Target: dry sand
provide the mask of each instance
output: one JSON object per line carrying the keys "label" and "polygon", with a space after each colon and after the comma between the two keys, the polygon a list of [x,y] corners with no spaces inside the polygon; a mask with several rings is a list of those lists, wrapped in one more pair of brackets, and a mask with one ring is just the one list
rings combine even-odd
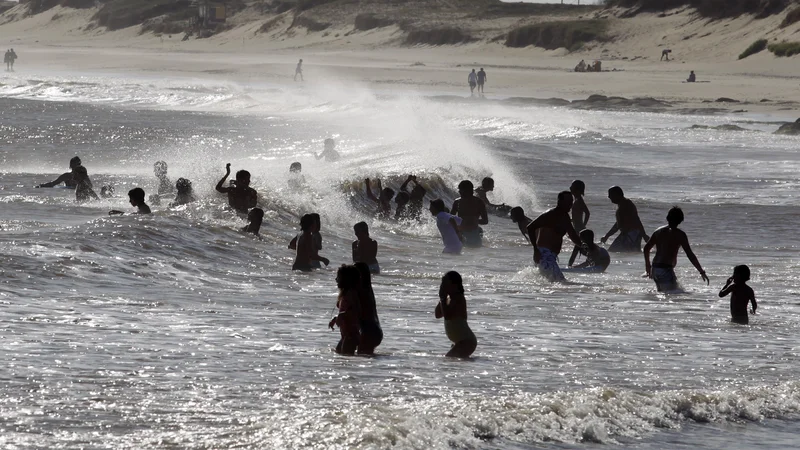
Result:
{"label": "dry sand", "polygon": [[[366,84],[379,90],[468,95],[466,80],[470,68],[484,67],[488,73],[487,98],[516,97],[583,99],[592,94],[628,97],[650,97],[674,103],[673,109],[718,108],[756,112],[774,112],[786,118],[796,118],[800,95],[797,65],[795,58],[779,58],[766,51],[739,61],[736,56],[757,38],[790,39],[798,30],[798,24],[781,31],[778,27],[784,15],[758,20],[747,17],[712,22],[698,17],[689,10],[674,11],[665,17],[645,13],[625,20],[613,17],[619,11],[606,11],[595,14],[610,19],[614,41],[586,46],[583,50],[569,55],[565,49],[547,51],[533,47],[515,49],[487,40],[455,46],[401,46],[402,31],[395,26],[354,33],[350,21],[321,32],[308,32],[302,28],[286,29],[287,23],[279,23],[271,33],[256,33],[266,19],[262,16],[242,14],[233,29],[210,38],[181,41],[182,35],[140,35],[138,26],[108,33],[102,29],[86,30],[94,10],[76,10],[57,7],[41,14],[0,25],[0,41],[18,52],[17,71],[34,74],[61,71],[73,73],[126,73],[246,82],[290,83],[298,57],[304,59],[306,78],[325,77]],[[575,73],[571,70],[580,59],[601,59],[606,73]],[[494,19],[492,27],[513,27],[517,19]],[[659,62],[661,49],[672,48],[672,62]],[[692,69],[702,83],[683,83]],[[715,103],[720,96],[735,99],[742,103]],[[22,5],[6,13],[13,14]]]}

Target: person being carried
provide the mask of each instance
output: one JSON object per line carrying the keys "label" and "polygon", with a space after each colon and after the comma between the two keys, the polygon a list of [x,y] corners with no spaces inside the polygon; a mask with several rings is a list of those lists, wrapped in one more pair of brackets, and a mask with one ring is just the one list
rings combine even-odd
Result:
{"label": "person being carried", "polygon": [[752,303],[752,308],[751,313],[756,315],[757,305],[753,289],[746,284],[750,277],[750,270],[748,266],[744,265],[739,265],[734,267],[733,276],[728,279],[725,285],[719,293],[721,298],[731,294],[730,307],[732,322],[745,325],[749,324],[748,308],[747,310],[748,303]]}
{"label": "person being carried", "polygon": [[527,230],[530,237],[535,240],[533,245],[534,251],[533,259],[541,274],[551,282],[557,282],[566,281],[557,261],[557,257],[561,249],[564,235],[568,235],[576,245],[581,246],[581,238],[573,227],[569,214],[573,204],[573,195],[568,191],[562,191],[558,196],[557,206],[543,213],[529,224]]}
{"label": "person being carried", "polygon": [[690,74],[686,81],[691,83],[692,82],[696,82],[696,76],[693,70],[689,72],[691,73]]}
{"label": "person being carried", "polygon": [[78,156],[74,156],[76,157],[71,158],[69,164],[70,172],[66,172],[61,175],[55,180],[51,182],[47,183],[43,183],[35,186],[35,188],[51,188],[56,186],[64,182],[65,187],[73,189],[78,185],[73,178],[74,170],[78,167],[82,166],[81,160]]}
{"label": "person being carried", "polygon": [[179,178],[176,182],[175,186],[176,194],[175,200],[168,206],[174,207],[190,203],[196,201],[191,181],[187,179],[183,178]]}
{"label": "person being carried", "polygon": [[578,233],[584,246],[580,247],[575,246],[583,254],[587,257],[585,261],[577,266],[573,266],[574,260],[572,257],[568,263],[570,268],[566,271],[579,272],[584,272],[599,273],[604,272],[610,264],[610,256],[607,250],[597,245],[594,241],[594,235],[593,230],[585,229]]}
{"label": "person being carried", "polygon": [[[645,268],[647,276],[655,281],[657,288],[659,292],[673,291],[679,289],[674,269],[677,263],[677,254],[682,247],[687,257],[699,272],[703,280],[710,283],[708,278],[691,248],[686,234],[677,227],[684,221],[683,211],[675,205],[669,211],[667,215],[667,225],[657,229],[647,242],[643,250],[645,261]],[[656,253],[651,267],[650,256],[650,251],[655,245]]]}
{"label": "person being carried", "polygon": [[[424,187],[419,184],[416,176],[409,174],[407,178],[400,187],[400,194],[404,193],[408,193],[408,201],[400,214],[401,218],[420,220],[422,212],[424,199],[427,191]],[[414,182],[414,187],[409,193],[407,188],[410,182]],[[396,202],[400,203],[397,199]],[[400,208],[398,205],[398,211]]]}
{"label": "person being carried", "polygon": [[[573,227],[579,232],[585,229],[589,221],[590,213],[584,201],[585,189],[585,183],[580,180],[574,180],[569,189],[573,196],[574,200],[571,212]],[[581,253],[581,247],[575,246],[571,255],[568,266],[572,266],[579,253]]]}
{"label": "person being carried", "polygon": [[301,81],[304,81],[303,76],[303,72],[302,68],[303,60],[299,58],[299,61],[296,67],[294,78],[294,81],[296,81],[298,76],[300,76]]}
{"label": "person being carried", "polygon": [[[221,193],[227,194],[229,206],[233,208],[241,218],[247,218],[250,222],[245,230],[254,234],[259,234],[260,223],[256,224],[249,218],[253,217],[263,217],[264,213],[262,209],[256,208],[258,200],[258,196],[256,191],[250,187],[251,176],[249,172],[245,170],[237,170],[235,183],[231,186],[226,187],[224,184],[230,175],[230,162],[226,166],[226,173],[216,186],[216,190]],[[251,209],[258,210],[251,216],[249,213]]]}
{"label": "person being carried", "polygon": [[[313,270],[315,267],[314,261],[318,261],[328,266],[330,262],[328,259],[319,255],[316,249],[313,233],[315,226],[315,222],[314,218],[311,214],[307,214],[302,217],[300,222],[301,232],[293,241],[296,252],[295,260],[291,269],[308,272]],[[291,242],[289,247],[292,248]]]}
{"label": "person being carried", "polygon": [[328,138],[324,140],[324,150],[318,155],[314,154],[316,160],[324,159],[328,162],[335,162],[340,159],[340,155],[335,149],[335,142],[333,138]]}
{"label": "person being carried", "polygon": [[367,223],[362,221],[354,225],[354,232],[357,238],[352,244],[352,258],[354,263],[363,263],[367,265],[371,273],[376,274],[380,274],[380,267],[376,257],[378,250],[378,245],[376,241],[370,237]]}
{"label": "person being carried", "polygon": [[460,226],[462,223],[462,219],[447,212],[447,209],[442,199],[437,199],[430,202],[429,210],[436,219],[437,227],[441,235],[444,245],[443,253],[452,254],[460,254],[463,246],[464,237],[463,237]]}
{"label": "person being carried", "polygon": [[353,265],[359,270],[360,278],[360,285],[358,293],[359,301],[359,324],[360,338],[357,350],[358,355],[373,355],[375,349],[382,341],[383,337],[383,333],[378,316],[375,296],[371,282],[371,268],[365,263],[361,262],[357,262]]}
{"label": "person being carried", "polygon": [[[129,200],[132,206],[136,207],[137,211],[131,214],[151,214],[151,210],[149,206],[145,203],[145,191],[139,187],[132,189],[128,192]],[[109,215],[121,215],[125,213],[123,211],[115,210],[109,211]]]}
{"label": "person being carried", "polygon": [[380,179],[376,179],[376,181],[380,197],[376,197],[372,191],[371,186],[371,182],[369,178],[365,179],[366,194],[368,198],[378,203],[378,208],[375,213],[382,219],[386,219],[391,217],[391,201],[395,193],[391,188],[382,188]]}
{"label": "person being carried", "polygon": [[474,91],[477,85],[477,75],[475,69],[472,69],[468,76],[468,82],[471,92],[471,96],[474,96]]}
{"label": "person being carried", "polygon": [[612,203],[617,204],[616,217],[616,222],[605,236],[601,239],[601,243],[605,243],[609,237],[620,231],[620,235],[616,238],[609,248],[609,252],[637,252],[641,251],[641,244],[642,240],[647,241],[649,238],[639,217],[637,209],[633,202],[625,197],[622,189],[618,186],[613,186],[608,191],[608,197]]}
{"label": "person being carried", "polygon": [[487,75],[483,68],[479,68],[481,69],[477,72],[477,87],[478,91],[482,94],[484,93],[484,86],[485,84],[488,79]]}
{"label": "person being carried", "polygon": [[73,179],[76,184],[76,202],[81,203],[91,200],[99,200],[98,195],[93,191],[93,187],[86,168],[82,166],[78,166],[73,171]]}
{"label": "person being carried", "polygon": [[339,292],[337,303],[338,313],[328,324],[332,331],[335,325],[340,328],[341,337],[335,348],[336,353],[346,355],[354,355],[360,343],[359,318],[361,317],[359,291],[361,284],[359,269],[352,265],[342,265],[337,272],[336,281]]}
{"label": "person being carried", "polygon": [[455,200],[450,214],[456,215],[462,218],[461,230],[464,237],[464,246],[475,248],[482,246],[482,241],[483,229],[478,225],[484,225],[488,224],[488,216],[485,203],[479,198],[474,196],[474,187],[471,181],[465,180],[458,184],[458,190],[461,197]]}
{"label": "person being carried", "polygon": [[533,221],[525,215],[524,209],[518,206],[511,209],[510,216],[513,222],[517,224],[521,233],[530,244],[531,240],[527,232],[527,226]]}
{"label": "person being carried", "polygon": [[445,331],[448,338],[453,344],[446,357],[466,358],[470,357],[477,347],[477,339],[467,322],[468,314],[462,278],[458,272],[450,271],[443,276],[439,290],[439,301],[434,312],[436,319],[444,318]]}
{"label": "person being carried", "polygon": [[489,200],[487,194],[489,192],[493,192],[494,186],[494,180],[490,177],[484,177],[481,182],[481,186],[474,190],[475,195],[483,201],[488,211],[504,215],[508,213],[511,207],[505,204],[492,204]]}

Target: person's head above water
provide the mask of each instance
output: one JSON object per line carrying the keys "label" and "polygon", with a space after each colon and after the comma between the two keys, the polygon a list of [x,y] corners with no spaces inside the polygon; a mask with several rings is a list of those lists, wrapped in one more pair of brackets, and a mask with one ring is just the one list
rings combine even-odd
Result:
{"label": "person's head above water", "polygon": [[592,230],[588,229],[583,229],[579,234],[580,237],[582,242],[588,244],[594,244],[594,234]]}
{"label": "person's head above water", "polygon": [[74,169],[82,165],[82,163],[81,159],[77,156],[76,156],[72,158],[71,157],[69,164],[70,169]]}
{"label": "person's head above water", "polygon": [[364,237],[369,237],[369,230],[368,225],[367,223],[362,221],[354,225],[353,229],[354,229],[355,236],[359,238]]}
{"label": "person's head above water", "polygon": [[568,191],[563,191],[558,194],[557,201],[557,209],[565,210],[568,212],[572,207],[574,201],[573,194]]}
{"label": "person's head above water", "polygon": [[669,228],[675,228],[679,226],[684,220],[684,214],[681,208],[677,206],[673,206],[669,211],[667,215],[667,220]]}
{"label": "person's head above water", "polygon": [[516,206],[518,207],[513,207],[510,211],[510,216],[513,222],[516,223],[520,222],[524,220],[525,220],[525,215],[524,211],[522,207]]}
{"label": "person's head above water", "polygon": [[176,182],[176,190],[178,194],[187,194],[191,193],[193,189],[191,181],[187,179],[183,178],[179,178]]}
{"label": "person's head above water", "polygon": [[145,192],[143,189],[136,187],[138,188],[131,189],[128,193],[130,203],[135,207],[138,207],[140,204],[144,204],[145,200]]}
{"label": "person's head above water", "polygon": [[489,177],[485,177],[481,182],[481,187],[486,191],[493,191],[494,186],[494,182],[493,178]]}
{"label": "person's head above water", "polygon": [[616,204],[617,203],[623,199],[624,199],[624,194],[622,188],[618,186],[614,186],[608,189],[608,197],[611,201],[611,202]]}
{"label": "person's head above water", "polygon": [[335,140],[331,138],[328,138],[324,140],[324,146],[325,150],[333,150],[335,147]]}
{"label": "person's head above water", "polygon": [[429,211],[434,215],[440,214],[439,213],[447,210],[443,200],[439,199],[435,199],[430,202]]}
{"label": "person's head above water", "polygon": [[342,265],[337,271],[336,279],[337,287],[343,292],[353,289],[357,289],[360,284],[360,271],[353,265]]}
{"label": "person's head above water", "polygon": [[167,168],[167,163],[164,161],[157,161],[154,165],[154,172],[155,176],[159,177],[166,176],[168,167]]}
{"label": "person's head above water", "polygon": [[400,206],[407,204],[410,200],[410,195],[406,192],[399,192],[395,198],[395,202]]}
{"label": "person's head above water", "polygon": [[463,285],[463,281],[461,276],[458,272],[454,271],[448,271],[442,278],[440,289],[440,297],[442,298],[453,293],[464,294],[465,291]]}
{"label": "person's head above water", "polygon": [[300,173],[302,170],[302,166],[300,162],[292,162],[289,169],[290,173]]}
{"label": "person's head above water", "polygon": [[300,224],[300,226],[302,231],[312,231],[315,224],[314,218],[309,214],[306,214],[301,217]]}
{"label": "person's head above water", "polygon": [[236,187],[239,188],[248,187],[250,183],[251,176],[249,171],[245,170],[240,170],[236,172]]}
{"label": "person's head above water", "polygon": [[459,194],[463,197],[468,197],[474,195],[474,186],[472,182],[468,180],[462,180],[458,186],[458,190]]}
{"label": "person's head above water", "polygon": [[394,196],[395,192],[393,189],[386,187],[388,188],[383,188],[380,195],[381,196],[381,200],[390,201]]}
{"label": "person's head above water", "polygon": [[734,281],[738,283],[742,283],[750,280],[750,268],[746,265],[736,265],[733,270],[733,275]]}
{"label": "person's head above water", "polygon": [[585,193],[585,184],[583,181],[579,180],[574,180],[570,186],[570,192],[574,195],[579,196],[583,196]]}

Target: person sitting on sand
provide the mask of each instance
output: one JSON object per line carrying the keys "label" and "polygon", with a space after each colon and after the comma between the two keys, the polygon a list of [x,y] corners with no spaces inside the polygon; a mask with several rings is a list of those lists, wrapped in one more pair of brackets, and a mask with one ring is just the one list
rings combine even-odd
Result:
{"label": "person sitting on sand", "polygon": [[468,82],[471,92],[471,96],[474,96],[474,91],[477,85],[477,75],[475,69],[472,69],[472,70],[468,76]]}
{"label": "person sitting on sand", "polygon": [[[674,269],[677,263],[677,254],[682,247],[687,257],[699,272],[703,280],[710,284],[709,279],[691,248],[686,234],[677,227],[684,221],[684,214],[679,207],[675,206],[667,213],[667,225],[656,230],[646,244],[643,250],[645,261],[645,269],[648,277],[654,280],[659,292],[673,291],[679,289]],[[651,267],[650,256],[650,251],[655,245],[656,253]]]}
{"label": "person sitting on sand", "polygon": [[376,241],[370,237],[367,223],[362,221],[354,225],[354,232],[357,238],[352,244],[352,258],[354,263],[363,263],[367,264],[371,273],[376,274],[380,274],[380,267],[376,257],[378,249],[378,245]]}
{"label": "person sitting on sand", "polygon": [[183,178],[179,178],[176,182],[175,186],[176,194],[175,200],[168,206],[173,207],[178,206],[190,203],[196,201],[196,198],[193,191],[192,183],[190,180]]}
{"label": "person sitting on sand", "polygon": [[[427,191],[424,187],[419,184],[416,176],[409,174],[407,178],[400,187],[401,193],[408,193],[408,203],[402,214],[403,218],[409,219],[420,220],[421,218],[424,199]],[[410,182],[414,182],[414,188],[409,192],[407,188]]]}
{"label": "person sitting on sand", "polygon": [[753,289],[746,284],[750,277],[750,270],[748,266],[744,265],[734,266],[733,276],[728,279],[725,285],[719,293],[719,297],[724,297],[731,293],[730,309],[731,313],[731,321],[735,323],[747,325],[749,321],[747,306],[750,302],[752,305],[751,313],[756,315],[757,305]]}
{"label": "person sitting on sand", "polygon": [[[149,206],[145,203],[145,191],[139,187],[132,189],[128,192],[129,200],[132,206],[136,207],[137,211],[131,214],[151,214],[151,210]],[[115,210],[109,211],[109,215],[122,215],[125,213],[123,211]]]}
{"label": "person sitting on sand", "polygon": [[361,355],[373,355],[375,349],[382,341],[383,337],[383,333],[377,313],[377,308],[374,291],[371,282],[371,268],[366,264],[362,262],[357,262],[353,265],[359,270],[360,278],[360,284],[358,293],[359,301],[359,324],[360,338],[357,353]]}
{"label": "person sitting on sand", "polygon": [[296,252],[295,260],[291,270],[296,270],[309,272],[315,268],[314,261],[318,261],[328,266],[330,262],[327,258],[318,255],[318,250],[315,249],[315,243],[313,234],[315,226],[315,219],[311,214],[307,214],[302,217],[300,222],[301,232],[293,241],[295,243],[294,248]]}
{"label": "person sitting on sand", "polygon": [[335,162],[340,159],[340,155],[335,149],[335,142],[333,138],[328,138],[324,140],[324,150],[318,155],[314,155],[316,160],[324,159],[328,162]]}
{"label": "person sitting on sand", "polygon": [[76,202],[81,203],[91,200],[99,200],[99,198],[93,190],[92,184],[89,178],[86,167],[78,166],[73,171],[73,179],[76,184]]}
{"label": "person sitting on sand", "polygon": [[587,70],[587,66],[585,60],[581,60],[576,66],[574,70],[576,72],[586,72]]}
{"label": "person sitting on sand", "polygon": [[584,229],[579,233],[583,246],[578,248],[582,254],[586,255],[586,260],[582,263],[573,267],[574,257],[569,260],[569,267],[574,271],[598,273],[604,272],[610,264],[610,256],[607,250],[597,245],[594,241],[594,234],[592,230]]}
{"label": "person sitting on sand", "polygon": [[692,82],[696,82],[696,76],[694,71],[690,71],[690,74],[687,80],[687,82],[694,83]]}
{"label": "person sitting on sand", "polygon": [[522,234],[530,244],[531,240],[527,232],[527,228],[528,224],[530,224],[532,220],[525,215],[524,209],[518,206],[511,209],[510,216],[513,222],[517,224]]}
{"label": "person sitting on sand", "polygon": [[475,189],[474,192],[475,196],[482,200],[486,206],[487,210],[490,210],[496,213],[507,213],[510,207],[505,204],[492,204],[489,200],[487,194],[489,192],[493,192],[495,183],[492,177],[484,177],[481,182],[481,186]]}
{"label": "person sitting on sand", "polygon": [[333,330],[335,325],[340,328],[341,337],[335,348],[336,353],[346,355],[354,355],[360,341],[359,320],[361,316],[359,292],[361,286],[360,273],[354,265],[343,265],[337,270],[336,281],[339,292],[337,303],[338,313],[329,323],[329,327]]}
{"label": "person sitting on sand", "polygon": [[639,217],[637,209],[633,202],[625,197],[622,189],[618,186],[613,186],[608,191],[608,197],[612,203],[617,204],[616,217],[616,222],[605,236],[601,239],[601,243],[605,243],[609,237],[620,231],[620,235],[616,238],[609,248],[609,252],[639,252],[641,249],[641,241],[649,239],[642,223]]}
{"label": "person sitting on sand", "polygon": [[380,179],[375,180],[377,185],[380,197],[375,196],[371,188],[371,182],[369,178],[365,179],[366,194],[368,198],[376,202],[378,206],[376,213],[381,219],[387,219],[391,217],[391,201],[395,193],[391,188],[382,188]]}
{"label": "person sitting on sand", "polygon": [[445,331],[448,338],[453,344],[446,357],[467,358],[476,350],[478,340],[470,328],[467,321],[468,317],[465,295],[462,278],[458,272],[450,271],[443,276],[439,290],[439,300],[434,312],[436,319],[444,318]]}
{"label": "person sitting on sand", "polygon": [[82,166],[82,161],[78,156],[74,156],[76,157],[71,158],[69,164],[70,172],[66,172],[61,175],[55,180],[51,182],[45,183],[40,184],[35,186],[35,188],[51,188],[63,183],[66,188],[74,189],[78,185],[73,178],[74,170],[78,167]]}
{"label": "person sitting on sand", "polygon": [[[257,208],[258,196],[256,191],[250,187],[251,177],[249,172],[245,170],[239,170],[236,174],[236,180],[233,186],[224,187],[223,185],[230,175],[230,162],[226,166],[226,173],[216,186],[216,190],[221,193],[227,194],[229,206],[234,209],[240,217],[249,219],[249,213],[251,209],[255,209],[260,210],[253,214],[253,217],[263,217],[263,209]],[[258,234],[260,227],[260,222],[257,227],[252,221],[246,228],[249,233]]]}
{"label": "person sitting on sand", "polygon": [[564,235],[568,235],[573,242],[580,247],[582,243],[580,237],[573,227],[569,214],[573,204],[573,195],[568,191],[563,191],[558,194],[557,206],[543,213],[529,224],[527,229],[529,237],[536,240],[533,244],[534,252],[533,259],[541,274],[551,282],[563,282],[565,278],[558,264],[557,257],[561,250]]}
{"label": "person sitting on sand", "polygon": [[464,246],[476,248],[482,246],[482,241],[483,229],[478,225],[485,225],[489,223],[486,205],[482,200],[474,195],[474,188],[472,182],[465,180],[458,184],[458,190],[461,197],[455,200],[450,214],[459,216],[463,221],[461,225],[461,229],[464,239]]}

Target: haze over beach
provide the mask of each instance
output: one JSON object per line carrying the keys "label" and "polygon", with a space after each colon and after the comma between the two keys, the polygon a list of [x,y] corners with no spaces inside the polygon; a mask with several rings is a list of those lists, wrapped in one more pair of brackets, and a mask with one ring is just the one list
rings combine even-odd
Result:
{"label": "haze over beach", "polygon": [[[0,39],[8,49],[0,83],[0,357],[7,363],[0,375],[0,449],[82,448],[146,449],[675,449],[780,450],[797,447],[799,422],[800,242],[796,236],[798,174],[800,6],[796,1],[612,0],[598,4],[477,0],[230,0],[224,17],[198,18],[200,2],[181,0],[36,0],[0,3]],[[565,199],[580,200],[572,180],[583,180],[593,241],[611,252],[606,271],[565,271],[566,282],[549,282],[553,263],[566,270],[574,245],[569,237],[552,243],[565,224],[547,222],[533,238],[556,258],[535,264],[533,248],[508,210],[517,205],[533,220]],[[673,270],[679,284],[666,292],[648,276],[642,251],[614,252],[617,207],[613,186],[620,186],[648,236],[666,224],[667,212],[677,205],[699,268],[681,250],[675,266],[660,241],[659,274]],[[363,287],[338,294],[348,269],[365,244],[352,245],[363,220],[378,248],[372,281],[377,316],[358,318],[359,349],[378,326],[384,335],[373,356],[347,356],[334,353],[342,325],[346,336],[354,302],[365,311],[371,297]],[[478,187],[487,176],[495,181],[482,234],[465,223],[476,206],[457,187],[467,179]],[[461,234],[483,246],[445,254],[460,239],[448,215],[433,217],[428,208],[440,198],[448,209],[460,196]],[[741,265],[748,265],[758,311],[740,317]],[[456,341],[469,348],[471,330],[478,345],[468,359],[444,357]],[[405,185],[412,200],[424,188],[423,198],[394,218]],[[379,197],[378,184],[393,191],[387,206],[367,193],[367,178]],[[486,70],[484,91],[468,84],[471,70]],[[457,283],[442,276],[453,270],[463,277],[464,322]],[[330,262],[303,273],[309,251]],[[313,212],[320,216],[319,247],[313,231]],[[739,300],[719,292],[733,281]],[[581,61],[601,71],[575,71]]]}

